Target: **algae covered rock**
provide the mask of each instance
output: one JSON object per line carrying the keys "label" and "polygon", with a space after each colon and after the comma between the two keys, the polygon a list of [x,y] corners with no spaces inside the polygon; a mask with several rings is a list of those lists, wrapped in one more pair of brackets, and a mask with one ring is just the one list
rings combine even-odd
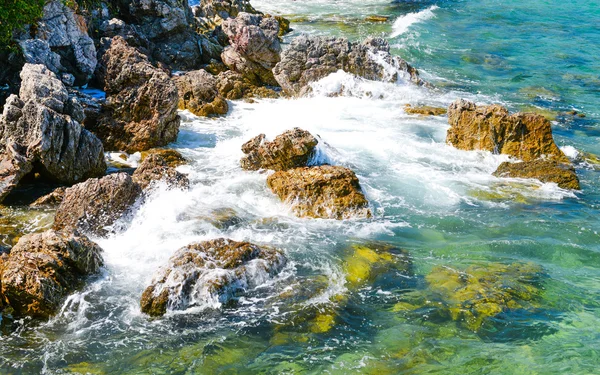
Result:
{"label": "algae covered rock", "polygon": [[223,115],[227,114],[229,107],[226,100],[220,96],[217,87],[217,78],[204,70],[197,70],[188,72],[173,79],[177,86],[179,97],[178,109],[187,109],[194,114],[198,116],[208,116]]}
{"label": "algae covered rock", "polygon": [[142,189],[146,189],[151,186],[152,183],[159,181],[164,181],[170,188],[180,188],[185,189],[189,187],[189,181],[186,175],[179,172],[168,164],[167,160],[158,154],[151,154],[145,158],[133,174],[132,177],[133,181],[139,185]]}
{"label": "algae covered rock", "polygon": [[359,286],[372,282],[378,276],[391,270],[407,275],[411,272],[412,262],[407,251],[388,244],[372,242],[365,244],[357,244],[352,246],[350,251],[344,260],[344,269],[346,276],[347,287],[350,289],[355,289]]}
{"label": "algae covered rock", "polygon": [[100,179],[91,179],[67,189],[63,200],[57,210],[53,229],[58,230],[64,230],[69,231],[78,230],[96,235],[104,235],[108,233],[106,227],[111,225],[128,211],[141,194],[141,187],[135,183],[131,177],[125,173],[119,173],[106,176]]}
{"label": "algae covered rock", "polygon": [[296,168],[284,171],[279,171],[270,176],[267,181],[269,187],[281,200],[290,204],[295,214],[301,217],[323,218],[330,219],[371,218],[371,212],[368,206],[368,202],[361,190],[360,183],[354,172],[347,168],[338,166],[322,165],[324,166]]}
{"label": "algae covered rock", "polygon": [[192,244],[178,250],[171,258],[166,266],[157,273],[152,282],[143,292],[140,303],[142,312],[152,316],[160,316],[171,310],[182,310],[192,307],[217,307],[227,303],[245,290],[258,286],[268,280],[271,276],[280,271],[287,261],[281,251],[265,246],[259,246],[246,242],[238,242],[221,238],[219,239]]}
{"label": "algae covered rock", "polygon": [[424,105],[414,106],[407,104],[403,110],[408,114],[415,114],[423,116],[439,116],[447,114],[447,109],[445,108],[436,107]]}
{"label": "algae covered rock", "polygon": [[313,154],[318,143],[318,140],[313,135],[306,131],[298,128],[294,128],[278,136],[271,142],[265,141],[265,135],[261,134],[247,142],[242,147],[242,151],[247,155],[240,160],[242,168],[248,170],[271,169],[277,171],[306,166]]}
{"label": "algae covered rock", "polygon": [[26,235],[12,248],[10,253],[5,259],[0,270],[1,292],[7,302],[17,314],[42,318],[46,318],[56,313],[67,295],[80,286],[86,276],[96,273],[102,265],[101,248],[86,237],[76,234],[67,234],[50,230],[43,233]]}
{"label": "algae covered rock", "polygon": [[551,182],[555,183],[561,188],[579,190],[580,188],[579,180],[572,165],[552,160],[539,159],[534,161],[513,163],[509,162],[505,162],[500,165],[494,173],[494,176],[500,177],[523,178],[530,178],[537,179],[546,183]]}

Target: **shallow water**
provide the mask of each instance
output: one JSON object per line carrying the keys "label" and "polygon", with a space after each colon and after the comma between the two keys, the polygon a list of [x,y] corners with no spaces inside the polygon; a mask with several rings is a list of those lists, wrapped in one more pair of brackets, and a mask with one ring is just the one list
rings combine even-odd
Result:
{"label": "shallow water", "polygon": [[[460,96],[485,103],[500,102],[515,110],[528,105],[556,112],[576,108],[587,117],[558,116],[554,124],[556,143],[585,152],[600,153],[597,145],[599,32],[590,21],[599,15],[597,6],[589,3],[466,1],[391,3],[384,1],[253,1],[257,9],[291,16],[296,31],[361,38],[370,35],[386,35],[398,53],[419,68],[438,90],[364,81],[340,72],[316,84],[314,97],[295,100],[265,100],[252,104],[236,101],[226,119],[199,119],[185,112],[179,140],[173,146],[193,162],[179,169],[189,174],[193,188],[185,192],[160,189],[123,223],[124,231],[97,241],[105,251],[106,268],[83,292],[73,295],[58,316],[47,323],[15,322],[0,339],[0,373],[247,374],[449,373],[564,374],[595,374],[599,364],[600,314],[599,175],[591,163],[576,164],[583,191],[574,193],[533,181],[499,179],[490,175],[505,158],[482,152],[463,152],[446,145],[447,118],[406,115],[404,104],[445,106]],[[139,312],[139,297],[154,273],[180,247],[192,241],[224,237],[275,246],[284,250],[290,261],[280,276],[242,296],[234,306],[206,305],[151,321]],[[320,160],[354,169],[374,210],[373,219],[343,221],[297,219],[266,187],[267,174],[240,170],[241,143],[262,132],[271,138],[295,125],[321,137]],[[426,289],[424,277],[439,265],[462,271],[471,266],[488,266],[492,263],[533,262],[545,270],[542,296],[536,309],[514,309],[494,317],[475,332],[461,322],[438,318],[428,308],[406,315],[394,307]],[[408,251],[412,260],[411,272],[387,271],[369,283],[354,285],[345,279],[352,245],[380,241]],[[210,216],[222,209],[234,209],[238,219],[218,226]],[[381,24],[363,22],[366,15],[388,15],[389,21]],[[343,87],[347,96],[329,97]]]}

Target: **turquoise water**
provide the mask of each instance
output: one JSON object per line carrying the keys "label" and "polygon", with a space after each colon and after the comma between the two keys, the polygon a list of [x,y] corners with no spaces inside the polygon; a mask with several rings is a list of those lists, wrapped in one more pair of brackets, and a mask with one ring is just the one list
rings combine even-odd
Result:
{"label": "turquoise water", "polygon": [[[189,192],[158,190],[127,223],[127,229],[106,239],[96,239],[105,251],[106,268],[86,289],[72,297],[57,317],[46,323],[14,322],[0,339],[0,372],[9,374],[66,373],[140,374],[595,374],[600,364],[600,250],[599,239],[600,175],[592,162],[576,163],[583,191],[572,193],[551,184],[496,178],[490,175],[505,158],[483,152],[458,151],[445,144],[447,121],[444,117],[421,118],[405,114],[404,104],[446,105],[461,96],[483,103],[501,102],[514,110],[533,107],[555,118],[553,126],[558,146],[570,146],[583,153],[600,154],[597,129],[600,118],[600,9],[596,3],[541,1],[462,1],[391,3],[384,1],[260,1],[252,2],[258,9],[290,16],[296,30],[288,39],[301,32],[362,38],[369,35],[386,36],[396,52],[420,69],[437,90],[364,81],[340,72],[315,85],[315,96],[296,100],[236,102],[227,118],[212,120],[185,115],[181,134],[174,146],[193,162],[181,170],[189,174],[193,186]],[[283,249],[290,260],[284,272],[262,287],[247,292],[234,306],[197,308],[150,321],[138,311],[139,296],[156,271],[181,245],[222,236],[272,245]],[[342,222],[298,219],[266,188],[266,175],[239,169],[240,144],[263,131],[270,138],[296,125],[319,135],[328,145],[321,149],[324,160],[355,169],[372,207],[374,219]],[[543,267],[532,280],[522,278],[538,292],[534,298],[473,326],[466,319],[452,319],[433,288],[437,267],[476,274],[479,267],[489,272],[516,262]],[[394,246],[382,263],[374,265],[370,281],[353,284],[351,275],[361,269],[360,247],[371,247],[374,240]],[[239,219],[234,226],[215,226],[209,218],[213,210],[233,209]],[[502,279],[502,290],[518,289],[517,274]],[[363,21],[368,14],[390,17],[384,24]],[[347,96],[330,97],[343,85]],[[559,114],[575,109],[586,117]]]}

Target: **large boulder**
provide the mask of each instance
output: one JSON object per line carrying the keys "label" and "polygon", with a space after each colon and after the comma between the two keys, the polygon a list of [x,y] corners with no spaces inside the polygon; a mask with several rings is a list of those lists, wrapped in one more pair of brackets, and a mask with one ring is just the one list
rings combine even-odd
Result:
{"label": "large boulder", "polygon": [[288,95],[300,96],[310,92],[309,84],[319,80],[339,70],[343,70],[349,73],[371,80],[390,82],[395,82],[402,78],[419,85],[424,84],[416,70],[401,58],[391,55],[389,44],[383,38],[369,38],[362,42],[350,42],[345,38],[308,36],[302,35],[293,40],[291,44],[281,55],[281,61],[273,68],[274,77]]}
{"label": "large boulder", "polygon": [[322,165],[324,166],[296,168],[284,171],[279,171],[268,177],[267,182],[270,189],[283,201],[290,204],[295,214],[301,217],[323,218],[330,219],[371,218],[371,212],[368,206],[368,202],[361,190],[360,183],[354,172],[347,168],[338,166]]}
{"label": "large boulder", "polygon": [[113,224],[129,210],[141,194],[141,189],[127,173],[119,173],[106,176],[100,179],[90,179],[65,190],[64,198],[57,210],[53,229],[68,231],[79,230],[85,233],[102,236],[108,233],[107,227]]}
{"label": "large boulder", "polygon": [[6,301],[14,310],[16,314],[42,318],[46,318],[56,313],[67,296],[81,285],[86,276],[96,273],[102,265],[101,248],[86,237],[76,234],[67,234],[50,230],[43,233],[31,234],[22,237],[17,244],[13,247],[0,268],[0,279],[1,293]]}
{"label": "large boulder", "polygon": [[240,13],[235,19],[231,18],[224,21],[222,28],[229,39],[230,45],[226,47],[221,56],[224,64],[228,66],[231,70],[239,73],[253,82],[269,85],[278,85],[271,70],[280,60],[281,47],[279,40],[279,23],[275,18],[245,13]]}
{"label": "large boulder", "polygon": [[227,114],[229,107],[226,100],[219,94],[216,77],[204,70],[197,70],[188,72],[173,79],[177,87],[179,95],[179,100],[178,105],[179,109],[187,109],[194,114],[198,116],[208,116],[223,115]]}
{"label": "large boulder", "polygon": [[227,303],[244,291],[264,283],[274,274],[280,271],[287,261],[281,251],[265,246],[259,246],[246,242],[238,242],[221,238],[214,240],[191,244],[177,251],[170,259],[168,265],[159,271],[154,278],[150,286],[146,288],[141,297],[141,311],[152,316],[163,316],[167,311],[182,310],[192,307],[217,307]]}
{"label": "large boulder", "polygon": [[185,189],[189,187],[189,181],[186,175],[179,172],[174,168],[169,165],[167,160],[158,154],[151,154],[143,160],[132,176],[133,181],[139,185],[143,189],[151,187],[154,182],[163,181],[171,188],[178,188]]}
{"label": "large boulder", "polygon": [[103,111],[95,125],[90,125],[91,129],[103,140],[104,145],[107,150],[127,151],[131,153],[165,145],[175,140],[179,132],[180,119],[177,114],[178,98],[177,88],[166,73],[156,68],[149,62],[147,57],[126,43],[122,37],[117,36],[113,39],[110,47],[101,59],[106,69],[103,78],[105,91],[107,96]]}
{"label": "large boulder", "polygon": [[512,163],[510,162],[505,162],[500,165],[494,173],[494,176],[500,177],[523,178],[528,178],[537,179],[546,183],[551,182],[555,183],[560,187],[564,189],[569,189],[580,190],[580,184],[574,168],[569,164],[559,162],[554,160],[539,159],[534,161]]}
{"label": "large boulder", "polygon": [[31,39],[24,39],[20,41],[26,61],[32,64],[42,64],[62,78],[70,84],[82,85],[88,82],[93,75],[97,62],[96,49],[93,41],[88,34],[86,20],[62,0],[52,0],[45,4],[42,18],[37,22],[36,27],[30,30],[34,31],[28,35]]}
{"label": "large boulder", "polygon": [[542,157],[567,163],[568,159],[557,146],[554,141],[550,122],[543,116],[531,113],[516,113],[511,115],[507,109],[499,105],[479,106],[472,102],[460,98],[449,106],[448,113],[450,127],[447,134],[447,142],[458,149],[467,150],[484,150],[500,154],[505,154],[524,161],[531,161]]}
{"label": "large boulder", "polygon": [[22,84],[20,90],[20,97],[13,95],[7,101],[3,114],[0,118],[0,154],[4,164],[11,165],[14,172],[9,183],[3,185],[0,195],[5,195],[30,169],[50,180],[65,184],[73,184],[91,177],[103,175],[106,169],[101,141],[93,134],[80,125],[85,115],[82,107],[74,97],[70,96],[62,82],[43,65],[26,64],[21,72]]}
{"label": "large boulder", "polygon": [[261,86],[255,82],[253,82],[239,73],[232,71],[226,71],[218,74],[217,78],[217,88],[220,95],[225,98],[231,100],[246,98],[280,98],[280,93],[271,88]]}
{"label": "large boulder", "polygon": [[314,154],[318,141],[313,135],[306,131],[298,128],[294,128],[278,136],[271,142],[265,141],[265,135],[261,134],[247,142],[242,146],[242,150],[246,155],[241,160],[241,164],[242,168],[248,170],[271,169],[276,171],[307,166],[310,159]]}

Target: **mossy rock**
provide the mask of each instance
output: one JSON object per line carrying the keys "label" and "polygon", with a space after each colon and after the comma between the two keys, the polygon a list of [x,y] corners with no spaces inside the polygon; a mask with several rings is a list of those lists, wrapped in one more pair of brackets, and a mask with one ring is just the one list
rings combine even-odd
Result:
{"label": "mossy rock", "polygon": [[346,276],[346,280],[348,289],[353,290],[369,282],[371,282],[378,276],[391,270],[400,271],[404,273],[410,273],[412,264],[407,251],[385,243],[372,242],[367,244],[356,244],[351,247],[344,260],[344,269]]}

